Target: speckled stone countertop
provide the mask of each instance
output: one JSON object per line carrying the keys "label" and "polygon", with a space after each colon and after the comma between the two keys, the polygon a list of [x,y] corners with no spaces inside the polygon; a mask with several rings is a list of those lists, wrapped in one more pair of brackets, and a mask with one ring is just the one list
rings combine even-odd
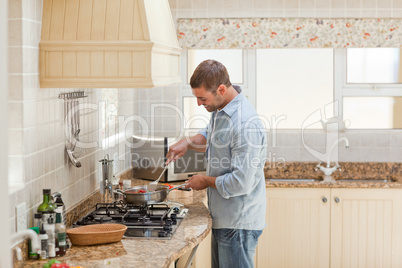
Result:
{"label": "speckled stone countertop", "polygon": [[[208,210],[203,202],[206,195],[206,190],[201,191],[194,191],[191,196],[183,198],[172,198],[168,197],[169,200],[182,203],[189,209],[188,213],[171,239],[167,240],[143,238],[123,239],[119,242],[108,244],[81,247],[73,246],[68,250],[66,255],[57,259],[61,261],[66,262],[71,266],[82,266],[87,268],[114,267],[145,267],[155,268],[160,267],[168,267],[174,261],[197,245],[209,234],[212,224],[212,220]],[[30,261],[25,262],[16,267],[40,267],[48,261]],[[148,184],[150,181],[140,180],[133,180],[132,186],[139,185]]]}
{"label": "speckled stone countertop", "polygon": [[357,180],[328,182],[320,181],[306,181],[302,179],[297,180],[286,180],[286,179],[279,181],[270,181],[268,178],[266,181],[266,187],[269,188],[281,187],[284,188],[389,188],[402,189],[402,183],[398,181],[387,181],[385,182],[380,180],[376,181],[372,180]]}
{"label": "speckled stone countertop", "polygon": [[394,188],[398,189],[402,188],[402,163],[363,163],[355,162],[339,163],[341,167],[341,171],[335,171],[332,176],[333,182],[324,182],[324,173],[315,171],[317,163],[307,162],[294,162],[292,163],[285,163],[271,168],[268,162],[265,169],[266,185],[267,188],[279,187],[304,188]]}

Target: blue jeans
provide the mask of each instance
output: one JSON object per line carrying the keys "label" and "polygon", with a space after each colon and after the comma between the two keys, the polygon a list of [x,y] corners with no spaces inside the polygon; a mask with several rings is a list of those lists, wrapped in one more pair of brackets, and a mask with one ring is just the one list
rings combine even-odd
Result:
{"label": "blue jeans", "polygon": [[255,251],[258,241],[259,236],[262,234],[262,230],[226,229],[212,229],[212,244],[211,246],[212,268],[254,268],[254,259]]}

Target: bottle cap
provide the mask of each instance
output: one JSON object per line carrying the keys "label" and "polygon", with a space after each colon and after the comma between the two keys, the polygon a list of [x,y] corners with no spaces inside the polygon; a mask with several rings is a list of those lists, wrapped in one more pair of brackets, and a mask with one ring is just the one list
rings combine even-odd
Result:
{"label": "bottle cap", "polygon": [[46,234],[46,232],[43,228],[41,231],[40,229],[40,234],[43,235],[41,234]]}
{"label": "bottle cap", "polygon": [[56,213],[56,224],[59,223],[61,223],[61,213]]}
{"label": "bottle cap", "polygon": [[46,195],[44,194],[50,195],[51,193],[51,189],[43,189],[43,194]]}
{"label": "bottle cap", "polygon": [[39,233],[39,227],[30,227],[30,229],[34,230],[38,235]]}

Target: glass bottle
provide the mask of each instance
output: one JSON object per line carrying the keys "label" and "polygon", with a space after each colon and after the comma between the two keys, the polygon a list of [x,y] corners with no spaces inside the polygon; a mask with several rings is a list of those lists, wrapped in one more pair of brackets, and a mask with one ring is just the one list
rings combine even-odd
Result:
{"label": "glass bottle", "polygon": [[62,221],[62,214],[60,213],[56,213],[56,225],[55,229],[56,245],[56,256],[64,256],[66,252],[66,228]]}
{"label": "glass bottle", "polygon": [[55,229],[55,213],[54,211],[56,207],[55,206],[51,199],[51,190],[49,189],[43,189],[43,201],[38,208],[37,212],[41,214],[42,215],[41,220],[41,225],[43,229],[44,230],[45,230],[48,237],[47,241],[48,247],[48,252],[47,250],[48,257],[55,257],[55,237],[54,233]]}
{"label": "glass bottle", "polygon": [[37,212],[40,213],[45,213],[54,212],[55,208],[54,204],[51,201],[51,196],[50,198],[51,190],[49,189],[43,189],[43,200],[39,207],[38,208]]}

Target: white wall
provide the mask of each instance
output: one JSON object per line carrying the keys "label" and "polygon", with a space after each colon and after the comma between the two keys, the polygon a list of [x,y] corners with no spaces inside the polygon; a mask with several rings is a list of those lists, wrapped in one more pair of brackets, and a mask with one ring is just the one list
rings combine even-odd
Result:
{"label": "white wall", "polygon": [[[7,31],[7,15],[8,11],[7,6],[7,1],[0,1],[0,58],[2,59],[0,62],[0,90],[0,115],[0,125],[5,126],[7,125],[8,112],[7,109],[7,90],[6,90],[8,82],[7,77],[8,52],[7,49],[8,38]],[[8,141],[8,137],[7,132],[1,130],[0,135],[0,158],[0,170],[2,170],[2,174],[0,177],[0,204],[2,204],[2,212],[5,215],[9,215],[8,187],[8,169],[7,165],[8,159],[7,153]],[[0,268],[4,268],[11,267],[11,263],[9,243],[10,236],[9,229],[9,223],[3,216],[2,225],[0,229],[0,236],[3,242],[0,245]]]}
{"label": "white wall", "polygon": [[[84,90],[88,97],[79,101],[97,105],[103,100],[101,89],[87,89],[39,88],[39,65],[38,60],[43,0],[8,0],[8,19],[8,37],[9,41],[8,49],[2,50],[7,52],[10,59],[8,67],[8,90],[2,90],[2,94],[8,92],[8,104],[0,107],[8,107],[9,119],[7,130],[8,138],[9,181],[11,185],[8,201],[9,212],[7,231],[13,234],[16,230],[15,207],[25,201],[27,210],[26,214],[28,227],[33,226],[33,214],[42,200],[42,189],[49,188],[54,192],[61,192],[64,201],[68,209],[92,193],[99,189],[98,160],[102,159],[107,152],[112,159],[116,152],[119,156],[118,171],[122,171],[130,167],[130,149],[124,145],[105,149],[100,146],[99,133],[100,127],[98,110],[86,110],[81,113],[81,126],[80,139],[84,142],[98,142],[98,147],[82,150],[79,159],[82,164],[81,168],[73,167],[66,157],[65,149],[64,118],[64,101],[58,98],[60,93]],[[118,95],[119,109],[118,114],[125,118],[133,114],[135,89],[122,89],[117,91]],[[3,172],[4,181],[8,177]]]}
{"label": "white wall", "polygon": [[393,17],[397,18],[402,16],[402,1],[398,0],[250,0],[246,1],[242,0],[169,0],[170,5],[172,12],[174,18],[194,18],[235,17],[331,17]]}

